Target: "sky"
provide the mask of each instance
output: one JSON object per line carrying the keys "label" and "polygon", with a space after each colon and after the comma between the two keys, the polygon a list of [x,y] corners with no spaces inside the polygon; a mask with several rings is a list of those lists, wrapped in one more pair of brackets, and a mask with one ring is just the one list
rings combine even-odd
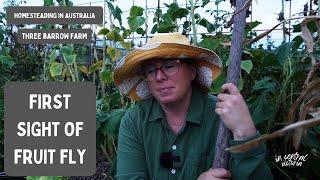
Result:
{"label": "sky", "polygon": [[[257,30],[264,30],[269,29],[278,24],[277,18],[282,8],[282,0],[252,0],[252,21],[259,21],[263,23],[254,29]],[[123,23],[125,27],[128,27],[126,21],[126,17],[128,16],[131,6],[136,5],[145,8],[147,0],[115,0],[115,4],[121,8],[123,12]],[[292,0],[291,13],[291,17],[296,17],[300,15],[296,14],[303,11],[303,5],[307,3],[310,0]],[[75,6],[103,6],[103,0],[72,0]],[[205,10],[209,10],[216,9],[215,0],[211,0],[209,4],[202,8],[197,9],[196,12],[210,21],[210,20],[214,16],[210,16],[210,14],[205,12]],[[279,45],[283,38],[282,31],[274,31],[270,34],[273,41],[277,41],[273,44]],[[232,12],[230,5],[229,0],[227,0],[220,3],[218,7],[221,10],[226,10]],[[26,6],[39,6],[43,5],[43,0],[26,0]],[[284,9],[285,19],[289,18],[290,1],[284,1]],[[157,0],[148,0],[147,4],[149,8],[157,7]],[[149,21],[148,19],[149,31],[150,31],[153,25],[152,18],[153,20],[153,13],[149,13]],[[177,0],[178,4],[184,6],[190,0]],[[164,6],[163,3],[170,3],[174,0],[166,0],[168,1],[160,0],[161,6]],[[198,27],[198,33],[206,32],[206,28]],[[101,28],[98,26],[93,28],[97,31]],[[300,21],[292,21],[291,24],[295,24]],[[260,43],[266,43],[265,37]],[[0,9],[2,9],[3,4],[0,2]],[[106,13],[106,20],[108,21],[108,13]],[[264,31],[257,31],[258,35]],[[248,18],[247,21],[251,21],[251,18]],[[182,19],[182,23],[183,21],[186,19]],[[315,9],[316,7],[312,8]],[[288,41],[288,35],[287,38]]]}

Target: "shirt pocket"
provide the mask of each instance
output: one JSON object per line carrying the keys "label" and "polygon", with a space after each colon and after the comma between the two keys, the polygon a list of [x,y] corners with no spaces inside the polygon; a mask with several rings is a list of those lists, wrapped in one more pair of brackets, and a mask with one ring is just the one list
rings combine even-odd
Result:
{"label": "shirt pocket", "polygon": [[194,179],[195,179],[199,176],[204,172],[208,170],[210,167],[210,162],[209,157],[208,155],[200,154],[189,154],[186,159],[186,163],[188,163],[188,168],[185,170],[188,170],[187,173],[190,172],[193,178]]}

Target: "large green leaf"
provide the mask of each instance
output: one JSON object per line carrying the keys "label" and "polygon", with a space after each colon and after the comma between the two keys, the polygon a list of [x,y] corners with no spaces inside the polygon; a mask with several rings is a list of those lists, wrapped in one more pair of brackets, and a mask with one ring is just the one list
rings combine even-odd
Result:
{"label": "large green leaf", "polygon": [[138,17],[131,17],[128,19],[128,23],[131,31],[135,32],[135,30],[136,32],[138,28],[145,23],[145,18],[140,16],[136,16]]}
{"label": "large green leaf", "polygon": [[174,24],[164,23],[160,23],[159,28],[156,30],[160,33],[165,33],[172,32],[176,27],[176,25]]}
{"label": "large green leaf", "polygon": [[133,6],[130,8],[130,12],[129,16],[132,18],[140,16],[144,15],[143,14],[143,10],[145,10],[141,7],[137,6]]}
{"label": "large green leaf", "polygon": [[53,50],[50,55],[50,61],[49,59],[50,63],[51,63],[55,61],[57,57],[57,55],[55,51]]}
{"label": "large green leaf", "polygon": [[252,104],[249,104],[249,107],[253,121],[257,124],[261,123],[268,120],[272,120],[273,116],[274,118],[275,110],[275,105],[270,101],[267,100],[270,99],[267,94],[268,93],[263,93],[254,100]]}
{"label": "large green leaf", "polygon": [[67,64],[69,65],[73,64],[76,60],[76,55],[74,54],[70,55],[63,55],[65,59]]}
{"label": "large green leaf", "polygon": [[253,64],[251,60],[243,60],[245,61],[241,61],[241,69],[245,70],[249,75],[253,67]]}
{"label": "large green leaf", "polygon": [[275,80],[270,77],[265,77],[260,80],[256,81],[255,82],[255,83],[253,87],[253,90],[264,90],[266,92],[273,92],[275,89],[276,84]]}
{"label": "large green leaf", "polygon": [[184,8],[180,8],[176,10],[175,11],[172,17],[175,21],[175,19],[180,19],[187,16],[189,13],[190,12],[186,9]]}
{"label": "large green leaf", "polygon": [[187,16],[189,13],[189,11],[188,10],[184,8],[180,8],[176,3],[172,3],[169,5],[167,5],[168,7],[167,13],[164,15],[166,16],[172,20],[173,21],[177,20],[175,19],[180,19]]}
{"label": "large green leaf", "polygon": [[96,117],[96,121],[101,123],[107,121],[111,120],[110,119],[110,115],[108,113],[105,113],[101,114]]}
{"label": "large green leaf", "polygon": [[221,87],[226,81],[226,75],[223,73],[222,73],[214,80],[211,90],[214,94],[216,94],[220,93],[221,89]]}
{"label": "large green leaf", "polygon": [[62,46],[61,49],[61,53],[64,55],[71,55],[73,51],[73,47],[69,46]]}
{"label": "large green leaf", "polygon": [[273,53],[266,53],[268,54],[264,54],[266,55],[260,59],[262,59],[262,67],[276,69],[282,68],[282,67],[277,58],[275,54]]}
{"label": "large green leaf", "polygon": [[98,35],[106,35],[111,31],[107,28],[103,28],[99,30]]}
{"label": "large green leaf", "polygon": [[126,42],[122,41],[121,44],[128,52],[131,48],[132,46],[132,43],[130,42]]}
{"label": "large green leaf", "polygon": [[204,18],[202,18],[198,23],[198,24],[203,26],[206,27],[208,32],[210,33],[214,31],[215,30],[215,26],[206,19]]}
{"label": "large green leaf", "polygon": [[104,133],[108,134],[106,135],[116,136],[118,135],[119,127],[121,120],[123,116],[126,111],[125,109],[114,109],[110,114],[110,119],[106,125],[105,131]]}
{"label": "large green leaf", "polygon": [[144,35],[145,31],[143,28],[139,27],[136,31],[138,35],[139,34]]}
{"label": "large green leaf", "polygon": [[83,65],[78,67],[80,71],[86,74],[89,74],[89,71],[87,67]]}
{"label": "large green leaf", "polygon": [[291,41],[295,42],[293,46],[293,50],[297,50],[301,45],[303,42],[303,40],[301,36],[299,35],[298,35]]}
{"label": "large green leaf", "polygon": [[92,73],[96,71],[101,67],[103,63],[102,60],[99,61],[93,64],[89,67],[89,73]]}
{"label": "large green leaf", "polygon": [[114,11],[114,7],[112,3],[106,0],[107,2],[108,7],[112,13]]}
{"label": "large green leaf", "polygon": [[111,30],[108,34],[107,32],[107,38],[108,40],[119,41],[123,41],[123,39],[121,35],[120,35],[118,31],[114,30],[112,32]]}
{"label": "large green leaf", "polygon": [[121,26],[122,24],[122,18],[121,17],[122,11],[117,5],[114,10],[112,12],[115,19],[119,19],[118,20]]}
{"label": "large green leaf", "polygon": [[54,62],[53,62],[50,67],[50,73],[52,77],[54,77],[60,75],[61,75],[62,71],[63,65],[62,63]]}
{"label": "large green leaf", "polygon": [[215,39],[208,37],[207,37],[203,39],[198,45],[201,47],[209,49],[215,51],[221,44],[222,40],[220,39]]}
{"label": "large green leaf", "polygon": [[285,43],[279,46],[274,52],[280,64],[283,65],[288,59],[292,57],[292,48],[295,42],[287,42],[289,43]]}
{"label": "large green leaf", "polygon": [[3,46],[2,49],[3,54],[5,55],[9,55],[10,53],[10,48],[6,46]]}
{"label": "large green leaf", "polygon": [[123,38],[127,38],[131,33],[130,29],[128,29],[122,28],[123,33],[122,36]]}
{"label": "large green leaf", "polygon": [[253,29],[259,25],[263,23],[258,21],[252,21],[254,22],[250,22],[246,24],[245,30],[245,34],[246,34]]}
{"label": "large green leaf", "polygon": [[110,57],[112,61],[114,61],[120,57],[121,55],[121,51],[120,51],[117,49],[113,47],[110,47],[110,45],[107,49],[107,53]]}
{"label": "large green leaf", "polygon": [[158,31],[157,24],[155,24],[152,28],[150,33],[153,34],[157,32]]}
{"label": "large green leaf", "polygon": [[14,62],[12,57],[9,55],[4,55],[0,54],[0,63],[1,63],[6,66],[10,68],[12,68],[14,66]]}

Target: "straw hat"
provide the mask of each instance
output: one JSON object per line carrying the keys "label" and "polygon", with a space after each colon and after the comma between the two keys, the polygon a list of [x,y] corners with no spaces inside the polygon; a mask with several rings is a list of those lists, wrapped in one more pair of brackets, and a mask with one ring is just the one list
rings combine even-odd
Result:
{"label": "straw hat", "polygon": [[147,80],[141,76],[140,70],[143,62],[153,58],[190,58],[194,60],[194,64],[197,70],[196,81],[201,88],[203,90],[208,92],[214,79],[221,73],[222,68],[222,64],[220,59],[216,53],[210,50],[191,45],[189,40],[184,36],[177,33],[158,33],[145,44],[144,46],[129,53],[116,64],[114,75],[114,80],[116,85],[120,91],[121,94],[135,100],[144,100],[152,96],[147,84]]}

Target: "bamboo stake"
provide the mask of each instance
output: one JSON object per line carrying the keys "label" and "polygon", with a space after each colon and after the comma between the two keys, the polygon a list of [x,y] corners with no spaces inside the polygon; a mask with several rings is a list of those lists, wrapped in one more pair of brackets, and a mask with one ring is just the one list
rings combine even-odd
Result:
{"label": "bamboo stake", "polygon": [[[240,62],[243,49],[244,35],[244,30],[246,22],[246,10],[240,12],[234,16],[234,23],[232,37],[232,41],[229,58],[230,59],[230,63],[228,67],[227,82],[235,84],[237,86],[240,74]],[[213,168],[223,168],[228,169],[229,153],[225,150],[229,145],[229,141],[231,137],[231,133],[224,125],[222,121],[220,121],[219,126],[215,150],[215,156],[213,162]],[[245,4],[247,0],[236,0],[236,11],[242,8]]]}

